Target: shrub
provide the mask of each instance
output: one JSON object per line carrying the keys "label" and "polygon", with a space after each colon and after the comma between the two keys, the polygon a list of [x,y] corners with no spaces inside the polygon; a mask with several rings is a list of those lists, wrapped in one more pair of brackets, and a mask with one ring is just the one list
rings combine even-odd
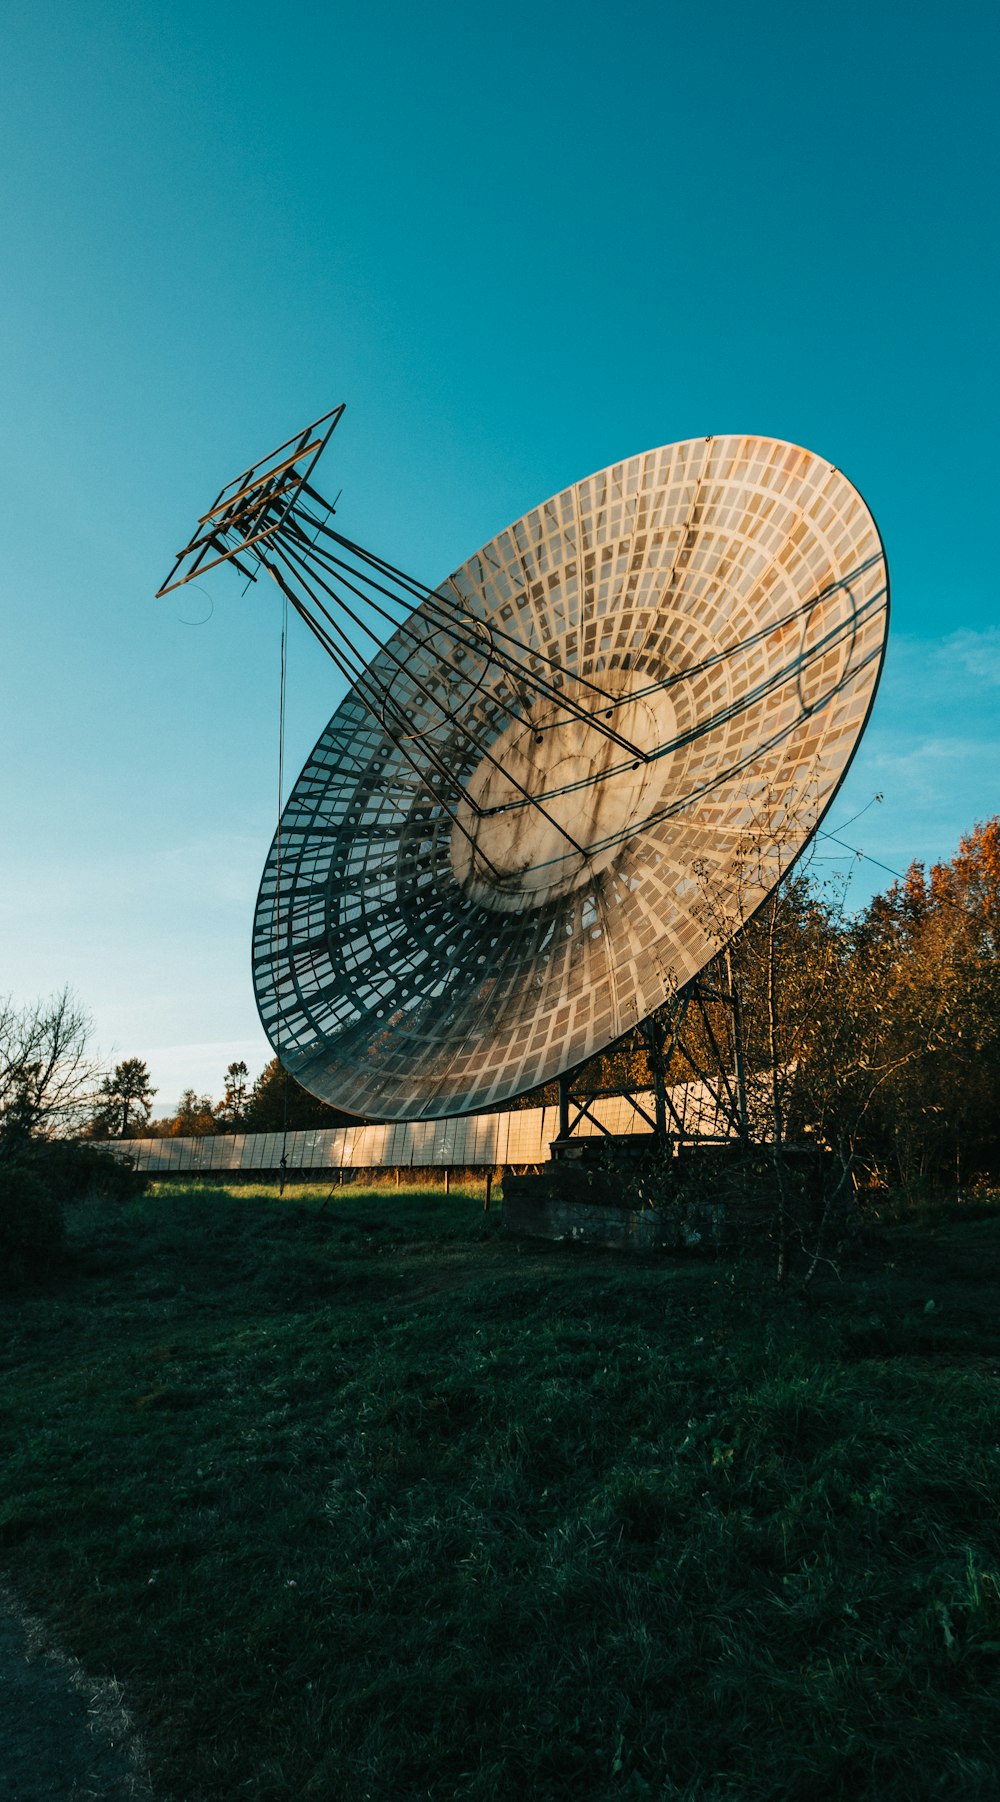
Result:
{"label": "shrub", "polygon": [[63,1251],[65,1243],[65,1222],[62,1204],[26,1156],[18,1161],[0,1165],[0,1281],[15,1280],[56,1260]]}
{"label": "shrub", "polygon": [[66,1204],[94,1195],[107,1199],[125,1201],[141,1193],[148,1187],[148,1178],[135,1170],[130,1163],[91,1144],[61,1140],[34,1143],[29,1154],[31,1167],[36,1170],[45,1184]]}
{"label": "shrub", "polygon": [[0,1161],[0,1286],[51,1266],[64,1254],[66,1242],[65,1208],[89,1196],[124,1202],[147,1188],[148,1179],[126,1163],[93,1146],[62,1140],[28,1142],[14,1157]]}

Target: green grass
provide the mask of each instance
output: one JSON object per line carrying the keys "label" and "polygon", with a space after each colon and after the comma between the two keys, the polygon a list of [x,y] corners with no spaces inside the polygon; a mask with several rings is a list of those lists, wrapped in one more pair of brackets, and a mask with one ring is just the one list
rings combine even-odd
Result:
{"label": "green grass", "polygon": [[491,1798],[684,1798],[699,1802],[995,1798],[1000,1792],[1000,1324],[997,1279],[1000,1209],[889,1232],[884,1257],[804,1298],[778,1296],[756,1268],[511,1244],[467,1193],[323,1191],[184,1190],[166,1186],[135,1203],[77,1211],[74,1263],[53,1282],[2,1301],[0,1561],[20,1595],[94,1675],[118,1677],[148,1742],[159,1802]]}

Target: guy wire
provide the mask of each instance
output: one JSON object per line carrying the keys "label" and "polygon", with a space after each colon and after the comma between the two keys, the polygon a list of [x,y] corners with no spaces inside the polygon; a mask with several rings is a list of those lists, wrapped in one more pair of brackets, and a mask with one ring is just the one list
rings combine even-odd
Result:
{"label": "guy wire", "polygon": [[[283,810],[287,665],[288,595],[283,595],[280,647],[277,821],[275,843],[276,854],[275,925],[274,959],[277,971],[281,942],[282,864],[282,814]],[[287,1066],[281,1056],[281,1028],[282,1014],[278,1013],[278,1053],[282,1071],[282,1136],[279,1185],[279,1195],[283,1195],[287,1165],[288,1103],[288,1073]]]}

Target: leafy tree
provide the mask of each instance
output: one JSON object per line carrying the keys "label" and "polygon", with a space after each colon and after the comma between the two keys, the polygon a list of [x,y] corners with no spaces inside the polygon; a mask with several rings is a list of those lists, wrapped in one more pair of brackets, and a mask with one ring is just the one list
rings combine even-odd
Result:
{"label": "leafy tree", "polygon": [[805,1134],[833,1153],[844,1184],[866,1171],[908,1192],[995,1171],[1000,1165],[1000,816],[979,824],[961,840],[956,857],[927,871],[920,863],[854,918],[798,876],[781,886],[744,926],[730,955],[743,1002],[747,1066],[766,1075],[771,1087],[769,1144],[801,1143]]}
{"label": "leafy tree", "polygon": [[248,1068],[243,1060],[233,1062],[227,1067],[224,1096],[215,1109],[219,1131],[237,1132],[243,1129],[246,1108]]}
{"label": "leafy tree", "polygon": [[[735,910],[717,911],[707,874],[702,910],[722,949],[701,980],[706,989],[737,994],[741,1005],[752,1142],[773,1169],[782,1258],[810,1210],[792,1208],[797,1170],[810,1168],[797,1148],[810,1143],[825,1149],[840,1203],[846,1203],[858,1182],[876,1178],[911,1192],[1000,1170],[1000,815],[965,834],[953,859],[927,870],[919,864],[854,917],[848,913],[843,892],[817,887],[800,867],[754,911],[758,875],[775,848],[765,829],[745,846],[747,907],[741,921],[738,887]],[[665,1076],[671,1085],[704,1074],[723,1089],[735,1065],[731,1007],[712,999],[688,1010],[682,1040],[671,1050]],[[596,1083],[650,1085],[652,1074],[642,1034],[633,1033],[589,1064],[585,1076]],[[555,1084],[524,1098],[525,1106],[555,1100]]]}
{"label": "leafy tree", "polygon": [[197,1096],[195,1090],[188,1088],[183,1091],[176,1114],[167,1123],[165,1137],[209,1136],[216,1131],[215,1111],[210,1096]]}
{"label": "leafy tree", "polygon": [[878,1001],[889,1038],[899,1058],[899,1079],[888,1083],[875,1119],[877,1151],[904,1186],[956,1181],[976,1171],[996,1170],[1000,1154],[1000,817],[993,817],[962,838],[956,857],[927,871],[915,862],[904,879],[872,903],[857,927],[857,954],[879,964],[882,980]]}
{"label": "leafy tree", "polygon": [[354,1117],[322,1101],[300,1085],[284,1068],[275,1057],[265,1067],[253,1085],[244,1115],[244,1130],[251,1132],[281,1132],[286,1125],[291,1130],[313,1127],[331,1127],[351,1123]]}
{"label": "leafy tree", "polygon": [[147,1063],[139,1058],[129,1058],[116,1065],[113,1074],[104,1078],[98,1091],[98,1105],[88,1130],[88,1136],[95,1138],[128,1138],[141,1136],[148,1123],[153,1098],[157,1091],[151,1084]]}

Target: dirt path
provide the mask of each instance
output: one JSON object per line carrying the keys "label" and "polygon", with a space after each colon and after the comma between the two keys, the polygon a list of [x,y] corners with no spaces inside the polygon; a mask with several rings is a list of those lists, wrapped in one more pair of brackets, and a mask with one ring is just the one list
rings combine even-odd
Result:
{"label": "dirt path", "polygon": [[149,1802],[150,1794],[144,1773],[140,1747],[124,1709],[118,1685],[89,1679],[77,1662],[50,1648],[39,1623],[19,1612],[10,1591],[0,1588],[0,1802]]}

